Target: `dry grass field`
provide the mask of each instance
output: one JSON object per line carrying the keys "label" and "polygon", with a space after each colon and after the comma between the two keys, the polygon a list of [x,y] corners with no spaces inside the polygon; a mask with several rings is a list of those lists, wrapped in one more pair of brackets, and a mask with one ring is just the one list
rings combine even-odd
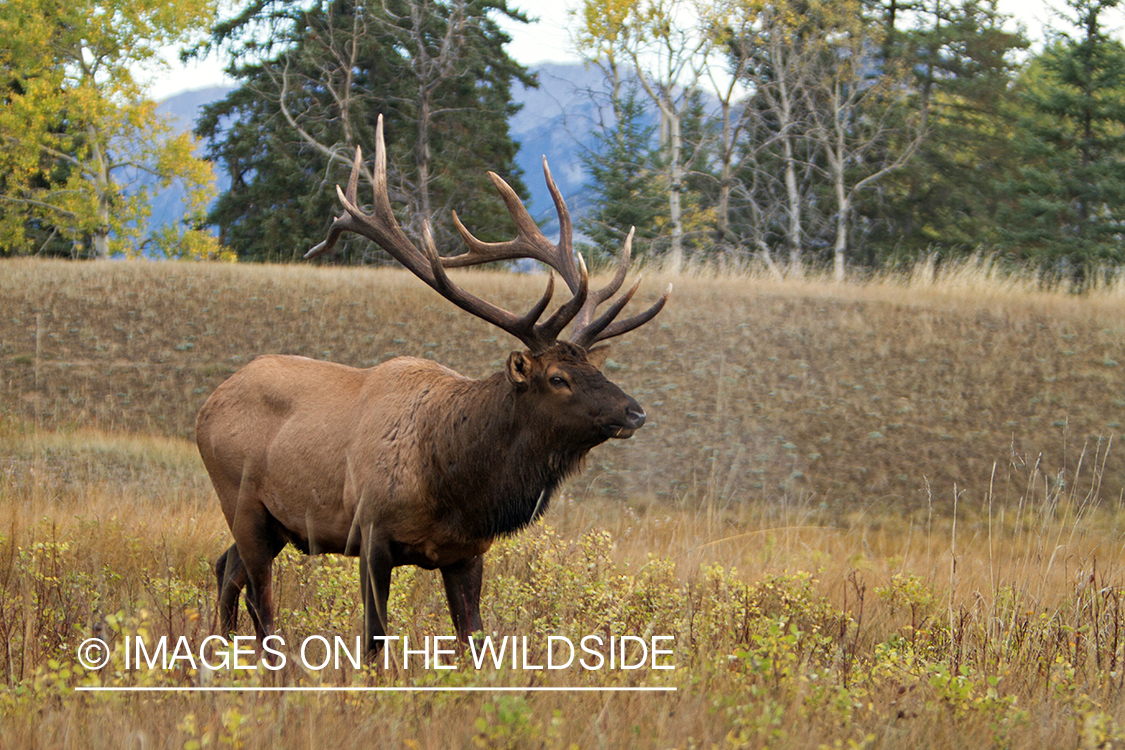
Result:
{"label": "dry grass field", "polygon": [[[138,637],[200,644],[214,629],[213,561],[230,537],[191,439],[195,413],[217,383],[259,353],[286,351],[365,367],[401,353],[433,358],[473,377],[495,371],[515,342],[465,315],[403,273],[302,267],[6,261],[0,267],[0,650],[0,748],[47,747],[764,747],[1108,747],[1125,745],[1125,511],[1125,458],[1115,442],[1125,418],[1125,296],[1111,286],[1080,297],[997,276],[984,265],[847,285],[700,274],[677,279],[672,301],[654,324],[614,342],[606,373],[645,406],[651,420],[633,439],[600,445],[539,526],[497,545],[488,555],[482,615],[491,635],[528,638],[524,664],[475,669],[469,654],[452,654],[457,670],[427,669],[396,654],[391,665],[311,669],[292,659],[280,670],[149,669],[126,663],[125,645]],[[288,645],[316,635],[353,637],[360,627],[356,561],[285,553],[277,565],[279,625]],[[674,636],[674,670],[544,669],[548,636]],[[452,632],[436,575],[400,568],[392,585],[391,630],[416,642]],[[675,692],[266,692],[251,687],[669,687]],[[541,291],[542,277],[476,273],[460,277],[470,289],[511,308],[527,304]],[[115,647],[109,667],[87,672],[76,661],[76,646],[94,634]],[[90,693],[93,687],[240,687],[230,692]],[[666,282],[657,272],[643,285],[641,303]]]}

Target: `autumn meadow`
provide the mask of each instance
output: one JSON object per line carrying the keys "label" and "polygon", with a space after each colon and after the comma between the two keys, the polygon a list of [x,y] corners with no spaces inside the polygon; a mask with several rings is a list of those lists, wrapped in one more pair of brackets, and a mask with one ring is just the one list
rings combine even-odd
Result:
{"label": "autumn meadow", "polygon": [[[484,635],[522,648],[519,658],[481,664],[446,640],[445,670],[390,648],[388,663],[312,666],[296,658],[296,645],[314,637],[352,639],[362,629],[356,560],[282,552],[275,574],[279,632],[291,649],[284,667],[212,668],[184,656],[168,666],[137,665],[135,642],[197,645],[216,632],[214,561],[231,538],[192,439],[195,414],[214,387],[259,353],[294,353],[365,367],[398,355],[426,356],[476,378],[497,370],[516,342],[444,301],[403,271],[285,266],[132,262],[74,263],[25,259],[0,262],[0,659],[0,748],[710,747],[1125,747],[1125,446],[1117,446],[1125,415],[1125,289],[1107,282],[1079,294],[1002,272],[983,260],[837,284],[818,277],[778,281],[749,272],[689,271],[673,279],[649,269],[635,306],[676,284],[669,306],[654,323],[615,341],[604,371],[647,409],[650,422],[631,439],[602,444],[552,504],[545,522],[495,545],[485,558]],[[437,573],[396,569],[390,606],[391,633],[422,645],[453,634]],[[628,669],[593,658],[548,670],[566,656],[546,647],[589,637],[661,644],[673,653]],[[526,307],[542,290],[543,276],[477,272],[457,276],[468,289],[508,308]],[[113,651],[101,670],[82,667],[78,646],[96,636]]]}

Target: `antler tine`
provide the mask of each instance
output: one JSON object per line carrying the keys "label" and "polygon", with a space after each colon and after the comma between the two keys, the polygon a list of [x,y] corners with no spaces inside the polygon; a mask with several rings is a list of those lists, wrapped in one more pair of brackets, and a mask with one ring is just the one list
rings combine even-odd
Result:
{"label": "antler tine", "polygon": [[579,269],[579,285],[577,289],[572,291],[573,296],[568,302],[558,308],[540,327],[552,341],[556,340],[560,333],[581,310],[587,302],[588,296],[588,273],[584,259],[579,253],[578,257]]}
{"label": "antler tine", "polygon": [[597,334],[601,333],[616,317],[631,299],[639,287],[643,277],[639,275],[630,288],[620,297],[613,302],[599,317],[582,328],[578,328],[574,338],[588,339],[592,344],[596,338]]}
{"label": "antler tine", "polygon": [[[560,240],[558,246],[561,260],[571,261],[574,255],[572,243],[573,237],[573,229],[571,217],[562,195],[551,174],[546,156],[543,155],[542,160],[545,179],[559,218],[560,232]],[[568,284],[573,294],[577,291],[574,286],[570,285],[568,279]],[[573,268],[573,262],[567,263],[567,268]],[[584,270],[584,262],[579,258]]]}
{"label": "antler tine", "polygon": [[[556,342],[558,334],[580,309],[586,300],[587,273],[582,262],[577,287],[582,291],[552,315],[544,325],[536,323],[552,299],[555,276],[550,275],[545,292],[536,304],[523,316],[519,316],[466,292],[450,280],[437,250],[428,220],[423,224],[422,241],[423,249],[419,250],[405,234],[394,215],[388,193],[386,174],[386,151],[383,133],[383,117],[377,119],[372,213],[366,214],[355,204],[362,156],[358,147],[346,192],[337,185],[337,195],[346,212],[334,220],[325,240],[305,254],[308,259],[329,251],[345,231],[355,232],[373,241],[434,290],[462,309],[512,334],[534,352],[542,351]],[[502,184],[521,209],[522,217],[518,216],[505,193],[501,193],[519,227],[521,220],[535,226],[515,194],[499,177],[492,175],[494,183]],[[560,250],[546,241],[536,227],[536,233],[551,251],[548,255],[553,261]],[[550,266],[567,277],[567,266],[549,261]],[[517,241],[535,238],[523,228]],[[457,223],[463,236],[468,233]],[[568,274],[575,276],[572,266]]]}
{"label": "antler tine", "polygon": [[635,227],[631,227],[622,248],[618,264],[614,276],[608,284],[600,289],[590,292],[586,302],[575,318],[574,325],[575,331],[581,331],[590,325],[597,307],[614,295],[620,288],[627,274],[631,258],[631,249],[635,231]]}
{"label": "antler tine", "polygon": [[[336,218],[329,230],[326,239],[312,248],[304,254],[303,259],[311,259],[327,252],[332,249],[342,233],[346,231],[358,231],[353,228],[354,221],[351,214],[346,209],[341,216]],[[352,169],[349,176],[347,196],[348,200],[354,204],[357,190],[359,174],[362,161],[362,155],[361,148],[357,146]]]}
{"label": "antler tine", "polygon": [[631,228],[623,245],[619,262],[613,278],[605,287],[590,293],[586,302],[576,317],[571,342],[588,349],[596,343],[626,333],[653,319],[665,305],[673,286],[669,284],[663,295],[651,307],[639,314],[622,321],[614,322],[616,317],[633,297],[641,282],[640,276],[623,295],[617,299],[597,318],[592,319],[597,307],[615,294],[625,279],[630,260],[635,228]]}
{"label": "antler tine", "polygon": [[349,175],[346,197],[354,204],[356,200],[360,170],[362,163],[362,151],[361,147],[357,146],[352,169]]}
{"label": "antler tine", "polygon": [[544,156],[544,175],[558,214],[560,226],[560,239],[557,244],[549,242],[510,185],[495,173],[487,172],[506,207],[517,230],[517,238],[508,241],[491,243],[481,241],[468,230],[453,211],[453,219],[456,227],[469,251],[460,255],[442,258],[442,263],[446,268],[465,267],[494,261],[529,258],[542,262],[560,274],[573,295],[581,284],[574,260],[572,243],[573,229],[569,211],[554,180]]}
{"label": "antler tine", "polygon": [[[649,308],[643,312],[624,320],[611,323],[607,322],[603,329],[596,330],[596,323],[585,331],[572,338],[572,342],[587,349],[601,341],[624,334],[635,329],[651,320],[662,310],[672,291],[673,286],[670,282],[661,297]],[[639,285],[639,278],[638,283],[627,293],[626,297],[631,297],[633,290]],[[613,312],[614,316],[621,310],[619,308]]]}

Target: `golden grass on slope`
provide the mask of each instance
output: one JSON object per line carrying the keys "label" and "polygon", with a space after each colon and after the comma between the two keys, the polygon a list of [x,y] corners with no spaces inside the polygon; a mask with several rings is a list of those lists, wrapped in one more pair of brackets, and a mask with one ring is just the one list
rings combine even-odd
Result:
{"label": "golden grass on slope", "polygon": [[[920,509],[932,500],[946,510],[955,491],[970,488],[962,504],[978,508],[986,501],[979,488],[992,484],[994,504],[1010,504],[1022,497],[1038,465],[1037,498],[1076,472],[1081,455],[1105,450],[1124,423],[1125,299],[1108,289],[1086,296],[1038,291],[1025,282],[1001,283],[988,273],[947,267],[938,272],[843,286],[814,278],[780,282],[747,276],[680,277],[668,308],[647,327],[614,341],[607,373],[646,407],[651,422],[629,441],[612,441],[594,451],[573,492],[584,498],[606,496],[691,504],[709,498],[720,507],[746,502],[807,503],[845,513],[860,507]],[[404,353],[432,358],[476,378],[497,369],[516,342],[458,310],[404,272],[321,268],[139,263],[73,264],[24,260],[0,265],[0,402],[5,410],[44,428],[87,426],[190,438],[197,409],[220,381],[261,352],[296,353],[366,367]],[[512,309],[523,309],[540,293],[543,277],[469,272],[460,276],[467,288]],[[1116,502],[1125,483],[1125,455],[1111,448],[1099,468],[1103,497]],[[657,274],[639,295],[639,303],[653,296],[667,280]]]}

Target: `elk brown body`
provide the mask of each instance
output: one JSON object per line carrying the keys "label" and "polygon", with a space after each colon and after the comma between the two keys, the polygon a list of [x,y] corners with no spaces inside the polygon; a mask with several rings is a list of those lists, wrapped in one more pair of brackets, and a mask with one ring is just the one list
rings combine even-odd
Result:
{"label": "elk brown body", "polygon": [[[462,641],[482,626],[479,611],[484,555],[496,537],[520,530],[544,513],[558,484],[579,468],[588,451],[609,438],[628,438],[646,422],[642,407],[599,371],[607,347],[592,344],[641,325],[661,310],[669,291],[643,314],[615,323],[622,299],[595,320],[593,309],[619,289],[628,261],[628,243],[615,279],[602,291],[587,293],[585,265],[572,262],[568,236],[549,248],[521,205],[499,187],[521,235],[511,243],[481,244],[457,223],[471,250],[465,255],[439,259],[425,233],[426,255],[418,252],[394,222],[379,216],[381,206],[388,214],[381,118],[377,130],[374,219],[354,207],[359,155],[343,202],[347,211],[311,255],[329,249],[342,231],[357,231],[379,243],[418,276],[456,304],[517,336],[528,349],[512,352],[503,370],[479,381],[431,361],[403,356],[364,370],[297,356],[267,355],[253,360],[218,387],[199,412],[195,436],[235,542],[216,562],[220,624],[226,633],[235,630],[242,589],[259,640],[273,632],[272,562],[287,542],[309,554],[336,553],[359,557],[366,647],[375,652],[386,633],[386,608],[392,568],[407,564],[441,571],[453,624]],[[463,291],[446,277],[442,265],[470,265],[501,257],[536,257],[562,274],[574,296],[544,323],[537,322],[550,300],[552,284],[530,313],[519,318]],[[569,216],[547,171],[563,225],[569,231]],[[559,331],[574,319],[572,341],[557,341]]]}

